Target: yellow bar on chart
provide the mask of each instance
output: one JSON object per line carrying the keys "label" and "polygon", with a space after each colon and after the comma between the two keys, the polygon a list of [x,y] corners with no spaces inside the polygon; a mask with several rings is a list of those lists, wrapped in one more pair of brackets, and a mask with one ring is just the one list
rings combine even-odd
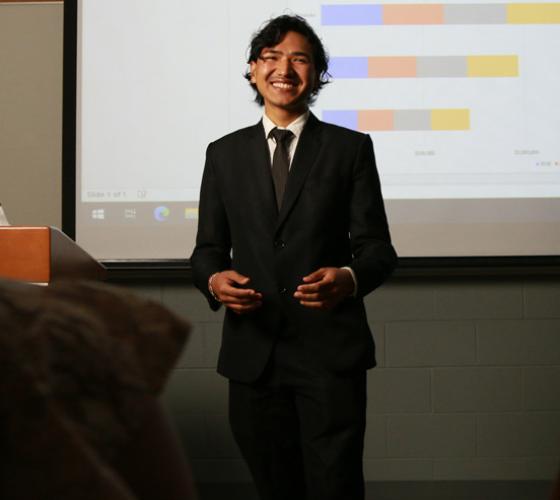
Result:
{"label": "yellow bar on chart", "polygon": [[431,112],[431,120],[432,130],[470,130],[470,116],[469,109],[433,109]]}
{"label": "yellow bar on chart", "polygon": [[490,55],[488,56],[467,56],[467,75],[470,77],[515,77],[519,76],[518,57],[514,55],[500,56]]}
{"label": "yellow bar on chart", "polygon": [[507,5],[507,23],[516,24],[555,24],[560,23],[560,3],[537,3],[533,4],[527,3],[519,3],[521,4],[511,3]]}

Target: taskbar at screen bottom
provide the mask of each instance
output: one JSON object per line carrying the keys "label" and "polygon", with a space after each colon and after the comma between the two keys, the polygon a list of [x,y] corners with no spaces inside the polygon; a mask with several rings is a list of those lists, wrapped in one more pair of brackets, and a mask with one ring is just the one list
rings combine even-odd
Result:
{"label": "taskbar at screen bottom", "polygon": [[77,243],[95,258],[99,260],[126,259],[184,259],[189,257],[194,247],[198,223],[198,203],[189,201],[168,203],[160,202],[114,203],[83,203],[77,207],[75,234]]}
{"label": "taskbar at screen bottom", "polygon": [[198,221],[198,203],[194,201],[187,201],[183,202],[165,202],[103,203],[83,203],[77,207],[77,219],[78,225],[91,226],[141,226],[182,225],[187,221]]}

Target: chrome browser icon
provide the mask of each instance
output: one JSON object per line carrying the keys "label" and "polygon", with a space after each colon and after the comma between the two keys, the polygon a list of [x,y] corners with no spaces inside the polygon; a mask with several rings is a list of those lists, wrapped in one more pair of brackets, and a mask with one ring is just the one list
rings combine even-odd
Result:
{"label": "chrome browser icon", "polygon": [[168,207],[164,206],[159,206],[154,209],[154,216],[155,220],[161,222],[166,221],[170,214],[170,211]]}

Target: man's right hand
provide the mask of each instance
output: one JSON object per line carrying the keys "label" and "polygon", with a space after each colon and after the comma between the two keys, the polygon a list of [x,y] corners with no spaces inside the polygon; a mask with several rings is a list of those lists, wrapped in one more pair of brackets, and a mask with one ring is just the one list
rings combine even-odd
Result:
{"label": "man's right hand", "polygon": [[250,288],[245,288],[250,282],[250,278],[242,275],[232,270],[227,270],[215,274],[211,279],[211,287],[214,294],[223,304],[237,314],[242,314],[250,312],[258,308],[262,305],[262,294]]}

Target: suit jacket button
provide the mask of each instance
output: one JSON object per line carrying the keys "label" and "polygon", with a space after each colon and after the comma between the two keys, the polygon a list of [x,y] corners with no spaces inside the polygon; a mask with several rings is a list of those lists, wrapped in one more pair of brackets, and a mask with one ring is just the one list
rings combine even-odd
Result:
{"label": "suit jacket button", "polygon": [[282,288],[281,290],[280,288],[280,292],[281,294],[285,294],[287,293],[287,289],[286,288]]}
{"label": "suit jacket button", "polygon": [[277,240],[274,242],[274,246],[277,248],[284,248],[285,246],[285,242],[282,240]]}

